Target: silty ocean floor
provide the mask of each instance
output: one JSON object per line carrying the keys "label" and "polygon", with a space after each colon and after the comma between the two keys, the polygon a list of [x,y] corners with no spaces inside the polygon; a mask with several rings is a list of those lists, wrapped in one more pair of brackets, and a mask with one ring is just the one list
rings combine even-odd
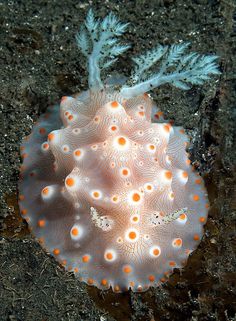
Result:
{"label": "silty ocean floor", "polygon": [[[204,178],[209,195],[211,206],[203,240],[198,248],[190,257],[187,265],[182,271],[176,270],[167,283],[158,288],[154,288],[142,294],[127,293],[115,294],[111,291],[102,292],[93,287],[88,287],[58,265],[56,261],[44,251],[31,235],[27,227],[27,223],[20,218],[17,202],[17,187],[20,163],[19,149],[22,138],[29,134],[34,123],[48,106],[59,101],[61,96],[68,95],[87,89],[87,74],[75,41],[75,35],[83,21],[89,7],[88,1],[78,1],[14,0],[0,1],[1,79],[0,125],[1,131],[0,154],[1,164],[0,171],[1,175],[0,188],[1,198],[0,229],[0,320],[44,321],[113,320],[121,321],[136,320],[150,321],[179,320],[198,321],[235,320],[235,244],[233,240],[235,225],[235,148],[233,144],[233,134],[235,130],[235,56],[236,8],[233,0],[206,0],[186,1],[182,0],[122,1],[91,1],[92,6],[97,15],[103,17],[112,10],[123,22],[131,22],[128,31],[122,39],[126,42],[131,43],[130,56],[152,47],[157,43],[168,44],[182,41],[190,41],[192,45],[191,49],[203,54],[214,53],[220,56],[221,75],[203,86],[194,88],[186,92],[167,86],[160,87],[153,95],[155,100],[168,119],[173,119],[176,125],[183,125],[191,138],[190,152],[193,163]],[[120,58],[115,70],[128,75],[132,66],[128,53]]]}

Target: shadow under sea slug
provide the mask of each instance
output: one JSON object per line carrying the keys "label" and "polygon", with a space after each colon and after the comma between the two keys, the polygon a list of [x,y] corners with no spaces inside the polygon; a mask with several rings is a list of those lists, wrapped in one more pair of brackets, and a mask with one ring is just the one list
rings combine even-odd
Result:
{"label": "shadow under sea slug", "polygon": [[[130,46],[120,44],[117,38],[125,32],[128,24],[122,24],[112,12],[102,21],[95,19],[92,10],[89,10],[85,23],[76,39],[79,47],[87,60],[89,79],[89,90],[73,97],[63,97],[60,104],[49,108],[46,114],[42,115],[30,134],[24,141],[21,147],[23,163],[19,185],[19,196],[21,213],[42,245],[68,270],[73,271],[82,280],[101,289],[111,288],[118,293],[130,289],[134,291],[144,291],[165,281],[174,268],[181,268],[186,262],[189,255],[197,246],[201,239],[209,205],[202,178],[194,170],[190,163],[186,149],[188,138],[181,127],[176,127],[165,121],[160,111],[147,92],[163,84],[168,83],[181,89],[188,89],[192,84],[199,85],[208,80],[210,74],[219,74],[214,55],[205,56],[194,53],[186,53],[188,43],[166,46],[159,45],[142,55],[133,59],[135,67],[130,78],[125,84],[122,77],[115,77],[106,82],[101,81],[101,71],[111,66]],[[150,69],[156,63],[159,67],[159,72],[151,74]]]}

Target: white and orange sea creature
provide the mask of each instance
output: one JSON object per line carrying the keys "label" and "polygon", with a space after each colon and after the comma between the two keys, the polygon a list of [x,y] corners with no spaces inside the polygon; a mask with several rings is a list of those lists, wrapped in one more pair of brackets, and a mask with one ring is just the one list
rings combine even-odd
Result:
{"label": "white and orange sea creature", "polygon": [[[42,245],[68,270],[73,271],[82,280],[101,289],[111,288],[118,293],[130,289],[134,291],[143,291],[152,286],[156,286],[165,281],[174,268],[181,268],[186,262],[189,255],[197,246],[201,239],[209,205],[203,180],[191,165],[186,149],[188,139],[182,127],[176,127],[165,121],[148,92],[166,82],[182,89],[188,89],[191,84],[198,85],[209,79],[209,74],[219,74],[214,55],[205,56],[194,53],[186,53],[188,44],[184,43],[170,46],[159,45],[145,54],[133,59],[136,65],[130,79],[125,83],[123,77],[114,77],[102,82],[100,73],[111,66],[129,46],[120,45],[118,39],[126,30],[127,24],[120,23],[115,15],[109,14],[103,21],[96,20],[90,9],[84,25],[77,37],[78,46],[87,59],[89,79],[89,90],[73,97],[63,97],[60,104],[49,108],[46,113],[40,117],[31,134],[24,141],[21,147],[23,163],[19,185],[19,196],[21,213]],[[160,71],[153,74],[148,71],[155,64],[159,65]]]}

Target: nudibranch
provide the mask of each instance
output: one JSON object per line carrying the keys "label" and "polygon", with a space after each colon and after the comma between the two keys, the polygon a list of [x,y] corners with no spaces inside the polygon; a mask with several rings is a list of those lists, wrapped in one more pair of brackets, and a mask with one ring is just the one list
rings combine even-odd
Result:
{"label": "nudibranch", "polygon": [[[188,43],[166,46],[161,45],[134,59],[136,66],[128,82],[121,76],[112,77],[104,82],[101,78],[101,71],[111,66],[129,46],[119,44],[118,39],[125,31],[128,24],[121,23],[114,14],[110,14],[101,21],[94,18],[93,12],[89,10],[85,23],[77,37],[78,46],[87,59],[89,79],[89,90],[72,97],[62,97],[60,104],[49,108],[45,114],[40,117],[32,132],[24,141],[21,147],[21,153],[23,161],[19,186],[19,203],[22,216],[26,219],[33,233],[45,249],[53,255],[67,270],[72,271],[84,282],[102,289],[112,288],[116,292],[121,292],[131,289],[135,291],[145,291],[151,286],[157,286],[166,280],[175,268],[183,267],[189,255],[197,246],[201,239],[209,205],[203,180],[191,165],[186,148],[189,140],[182,127],[176,127],[165,119],[147,92],[167,82],[181,89],[188,89],[190,84],[200,84],[209,79],[209,74],[219,74],[214,55],[203,56],[196,53],[186,53]],[[150,68],[157,63],[161,69],[155,74],[151,74]]]}

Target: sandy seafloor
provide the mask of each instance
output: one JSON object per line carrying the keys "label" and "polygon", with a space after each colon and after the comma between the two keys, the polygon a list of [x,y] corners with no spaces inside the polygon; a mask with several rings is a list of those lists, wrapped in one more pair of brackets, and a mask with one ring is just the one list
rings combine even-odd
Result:
{"label": "sandy seafloor", "polygon": [[[0,57],[1,61],[0,98],[0,128],[1,186],[0,277],[0,321],[50,321],[109,320],[126,321],[130,320],[157,321],[171,320],[194,321],[235,320],[236,297],[235,292],[235,269],[236,263],[233,239],[235,235],[234,212],[236,206],[234,190],[235,174],[235,146],[232,141],[235,130],[235,57],[236,6],[234,0],[151,0],[135,1],[19,0],[1,0],[0,5]],[[201,87],[196,87],[186,92],[166,86],[160,88],[152,95],[167,118],[175,120],[175,124],[185,126],[191,138],[191,159],[205,179],[211,205],[203,239],[199,247],[190,257],[187,265],[182,271],[176,270],[167,283],[158,288],[152,288],[144,294],[102,292],[81,282],[57,264],[55,260],[43,250],[30,234],[25,221],[20,219],[17,203],[17,185],[20,163],[19,148],[22,138],[30,133],[33,124],[49,105],[58,101],[61,96],[72,94],[87,88],[87,74],[76,46],[74,36],[82,22],[90,4],[101,18],[111,10],[123,20],[131,23],[123,39],[133,44],[127,55],[121,58],[113,69],[128,75],[131,68],[130,56],[153,46],[157,43],[170,44],[182,40],[192,42],[192,50],[204,53],[215,53],[220,56],[220,68],[223,74]]]}

